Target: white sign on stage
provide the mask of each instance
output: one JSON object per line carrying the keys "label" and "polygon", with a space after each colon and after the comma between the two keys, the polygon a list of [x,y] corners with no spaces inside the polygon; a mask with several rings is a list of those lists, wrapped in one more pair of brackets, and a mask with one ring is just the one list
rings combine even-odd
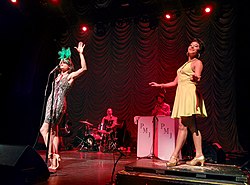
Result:
{"label": "white sign on stage", "polygon": [[153,126],[153,116],[135,116],[134,119],[135,123],[138,125],[137,144],[137,157],[145,157],[152,156],[153,152],[153,133],[154,135]]}
{"label": "white sign on stage", "polygon": [[178,130],[178,124],[177,120],[173,119],[169,116],[157,116],[157,118],[155,128],[155,156],[156,156],[160,159],[165,160],[169,160],[174,150],[177,136]]}
{"label": "white sign on stage", "polygon": [[134,119],[135,123],[138,124],[137,145],[137,157],[150,157],[154,156],[160,159],[165,160],[169,160],[174,150],[175,146],[176,139],[178,131],[178,122],[170,117],[171,116],[135,116]]}

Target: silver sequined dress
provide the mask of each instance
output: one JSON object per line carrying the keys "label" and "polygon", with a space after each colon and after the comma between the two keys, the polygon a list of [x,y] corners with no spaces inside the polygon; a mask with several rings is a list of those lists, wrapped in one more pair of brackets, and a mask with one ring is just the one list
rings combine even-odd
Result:
{"label": "silver sequined dress", "polygon": [[68,74],[58,81],[53,82],[54,84],[54,92],[53,107],[53,111],[51,116],[52,95],[52,91],[47,101],[45,118],[45,122],[54,124],[59,124],[61,120],[62,117],[66,111],[66,96],[70,88],[70,84],[68,82],[68,78],[67,80]]}

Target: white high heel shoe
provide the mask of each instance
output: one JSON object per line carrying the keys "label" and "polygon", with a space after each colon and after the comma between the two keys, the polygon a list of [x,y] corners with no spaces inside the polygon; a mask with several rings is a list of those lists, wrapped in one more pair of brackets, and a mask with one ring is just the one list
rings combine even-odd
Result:
{"label": "white high heel shoe", "polygon": [[60,163],[58,163],[62,160],[61,159],[59,154],[53,154],[53,156],[51,160],[50,158],[51,164],[51,166],[49,166],[49,169],[55,170],[59,168]]}

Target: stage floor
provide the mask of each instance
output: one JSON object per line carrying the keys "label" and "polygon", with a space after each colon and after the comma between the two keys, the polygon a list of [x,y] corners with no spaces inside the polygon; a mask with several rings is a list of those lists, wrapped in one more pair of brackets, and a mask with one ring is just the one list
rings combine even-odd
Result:
{"label": "stage floor", "polygon": [[[110,153],[96,152],[81,152],[77,150],[71,150],[69,151],[59,151],[62,159],[60,167],[55,173],[51,173],[47,181],[37,183],[36,185],[83,185],[105,185],[112,184],[112,178],[114,183],[118,185],[128,184],[130,185],[135,184],[139,185],[141,181],[144,184],[155,184],[152,182],[157,182],[156,184],[160,184],[159,179],[165,180],[164,184],[188,184],[190,179],[208,182],[206,184],[224,184],[219,181],[220,178],[225,178],[231,182],[237,179],[235,184],[249,184],[247,183],[241,183],[246,181],[246,175],[240,170],[238,165],[243,164],[240,162],[234,164],[211,164],[207,163],[204,167],[191,167],[184,164],[185,163],[175,167],[167,168],[164,160],[146,158],[138,159],[135,152],[122,152],[126,155],[122,157],[119,152]],[[45,150],[37,150],[41,157],[45,160]],[[141,180],[141,176],[144,180],[148,178],[152,181],[151,183],[147,183]],[[208,183],[209,178],[214,178],[213,183]],[[182,177],[187,179],[189,181],[183,181]],[[167,179],[170,178],[172,183]],[[195,181],[191,181],[193,185]],[[112,171],[113,172],[113,179],[112,177]],[[132,179],[136,176],[136,179]]]}
{"label": "stage floor", "polygon": [[[55,173],[51,173],[49,179],[45,182],[40,182],[35,185],[104,185],[111,184],[112,174],[114,166],[116,162],[115,170],[113,176],[113,181],[115,181],[116,175],[117,172],[123,169],[126,164],[136,161],[136,154],[129,152],[122,152],[126,155],[121,157],[121,154],[118,152],[107,153],[99,152],[81,152],[77,150],[72,150],[68,151],[60,151],[61,159],[60,167]],[[46,151],[43,150],[37,151],[45,161],[45,155]],[[117,162],[118,158],[120,160]]]}

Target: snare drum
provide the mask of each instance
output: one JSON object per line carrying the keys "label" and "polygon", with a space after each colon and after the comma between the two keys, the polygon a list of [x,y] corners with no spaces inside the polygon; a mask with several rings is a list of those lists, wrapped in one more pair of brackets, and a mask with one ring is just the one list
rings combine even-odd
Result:
{"label": "snare drum", "polygon": [[91,131],[90,135],[94,137],[96,141],[97,140],[98,141],[102,139],[102,138],[97,129],[95,128],[92,130]]}

